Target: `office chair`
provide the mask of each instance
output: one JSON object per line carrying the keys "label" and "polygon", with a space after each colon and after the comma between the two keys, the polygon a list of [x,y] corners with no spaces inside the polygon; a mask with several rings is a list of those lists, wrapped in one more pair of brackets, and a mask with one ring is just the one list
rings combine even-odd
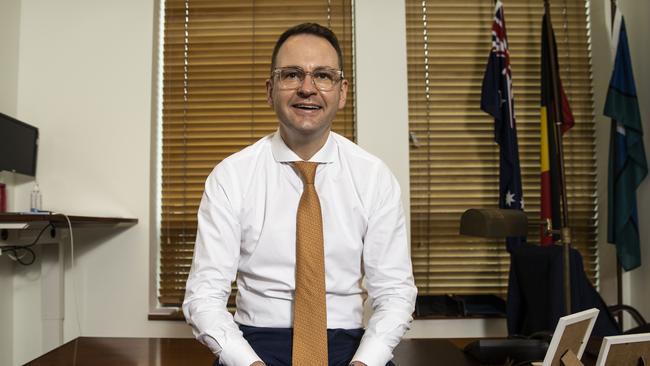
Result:
{"label": "office chair", "polygon": [[[637,309],[628,305],[620,304],[608,306],[609,311],[616,320],[619,314],[624,313],[628,313],[632,318],[636,324],[636,326],[622,332],[622,334],[631,334],[650,333],[650,324],[648,324],[644,318]],[[619,329],[622,329],[621,325],[617,322]]]}
{"label": "office chair", "polygon": [[[511,250],[511,263],[507,305],[508,331],[511,336],[518,335],[528,336],[541,332],[552,332],[555,328],[560,317],[565,315],[563,284],[563,258],[561,246],[552,246],[544,247],[528,244],[524,244]],[[570,253],[571,305],[571,314],[594,307],[600,310],[592,335],[599,337],[621,334],[621,330],[606,305],[585,274],[581,255],[578,251],[572,248]]]}

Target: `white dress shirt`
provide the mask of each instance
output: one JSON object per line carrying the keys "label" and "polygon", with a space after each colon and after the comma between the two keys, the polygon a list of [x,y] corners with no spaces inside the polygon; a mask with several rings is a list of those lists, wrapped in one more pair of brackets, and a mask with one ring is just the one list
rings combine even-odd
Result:
{"label": "white dress shirt", "polygon": [[[296,213],[303,186],[301,179],[290,163],[301,160],[284,142],[277,131],[222,161],[208,177],[198,213],[198,227],[192,267],[187,282],[183,311],[197,338],[219,356],[222,364],[230,366],[248,366],[259,358],[242,335],[237,324],[261,327],[292,328],[292,308],[295,285],[295,253]],[[327,322],[329,329],[337,328],[352,329],[363,327],[363,303],[367,294],[374,310],[353,360],[372,366],[384,366],[392,357],[392,352],[409,326],[417,292],[414,284],[404,216],[398,183],[384,163],[345,138],[332,132],[326,143],[309,161],[318,162],[315,184],[322,208],[326,280]],[[237,279],[237,310],[233,319],[226,307],[232,282]]]}

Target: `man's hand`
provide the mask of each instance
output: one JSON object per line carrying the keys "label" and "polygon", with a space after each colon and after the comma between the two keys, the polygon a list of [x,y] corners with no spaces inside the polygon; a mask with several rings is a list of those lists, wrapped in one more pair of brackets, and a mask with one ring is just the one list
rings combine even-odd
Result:
{"label": "man's hand", "polygon": [[354,362],[350,365],[353,366],[367,366],[367,365],[361,362],[357,361]]}
{"label": "man's hand", "polygon": [[253,366],[265,366],[265,364],[264,363],[260,361],[257,361],[252,364],[250,365]]}

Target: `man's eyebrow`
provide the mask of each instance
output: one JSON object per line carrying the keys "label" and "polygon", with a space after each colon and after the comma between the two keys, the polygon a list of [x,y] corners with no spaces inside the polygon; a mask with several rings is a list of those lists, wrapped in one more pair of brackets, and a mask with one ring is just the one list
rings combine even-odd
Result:
{"label": "man's eyebrow", "polygon": [[[339,70],[339,68],[332,66],[328,66],[322,65],[324,66],[317,66],[312,69],[313,70],[321,70],[325,69],[330,70]],[[296,65],[289,65],[285,66],[278,66],[277,68],[283,69],[292,68],[304,70],[308,70],[304,68],[304,67]]]}

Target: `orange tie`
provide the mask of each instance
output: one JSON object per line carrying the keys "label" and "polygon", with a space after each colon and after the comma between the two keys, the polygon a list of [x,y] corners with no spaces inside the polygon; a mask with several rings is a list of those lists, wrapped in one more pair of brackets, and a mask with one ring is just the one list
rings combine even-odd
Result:
{"label": "orange tie", "polygon": [[300,172],[304,185],[303,191],[298,208],[296,228],[296,282],[294,306],[292,365],[297,366],[328,366],[327,323],[325,285],[323,230],[321,209],[319,200],[314,184],[316,171],[318,164],[310,162],[294,162],[293,166]]}

